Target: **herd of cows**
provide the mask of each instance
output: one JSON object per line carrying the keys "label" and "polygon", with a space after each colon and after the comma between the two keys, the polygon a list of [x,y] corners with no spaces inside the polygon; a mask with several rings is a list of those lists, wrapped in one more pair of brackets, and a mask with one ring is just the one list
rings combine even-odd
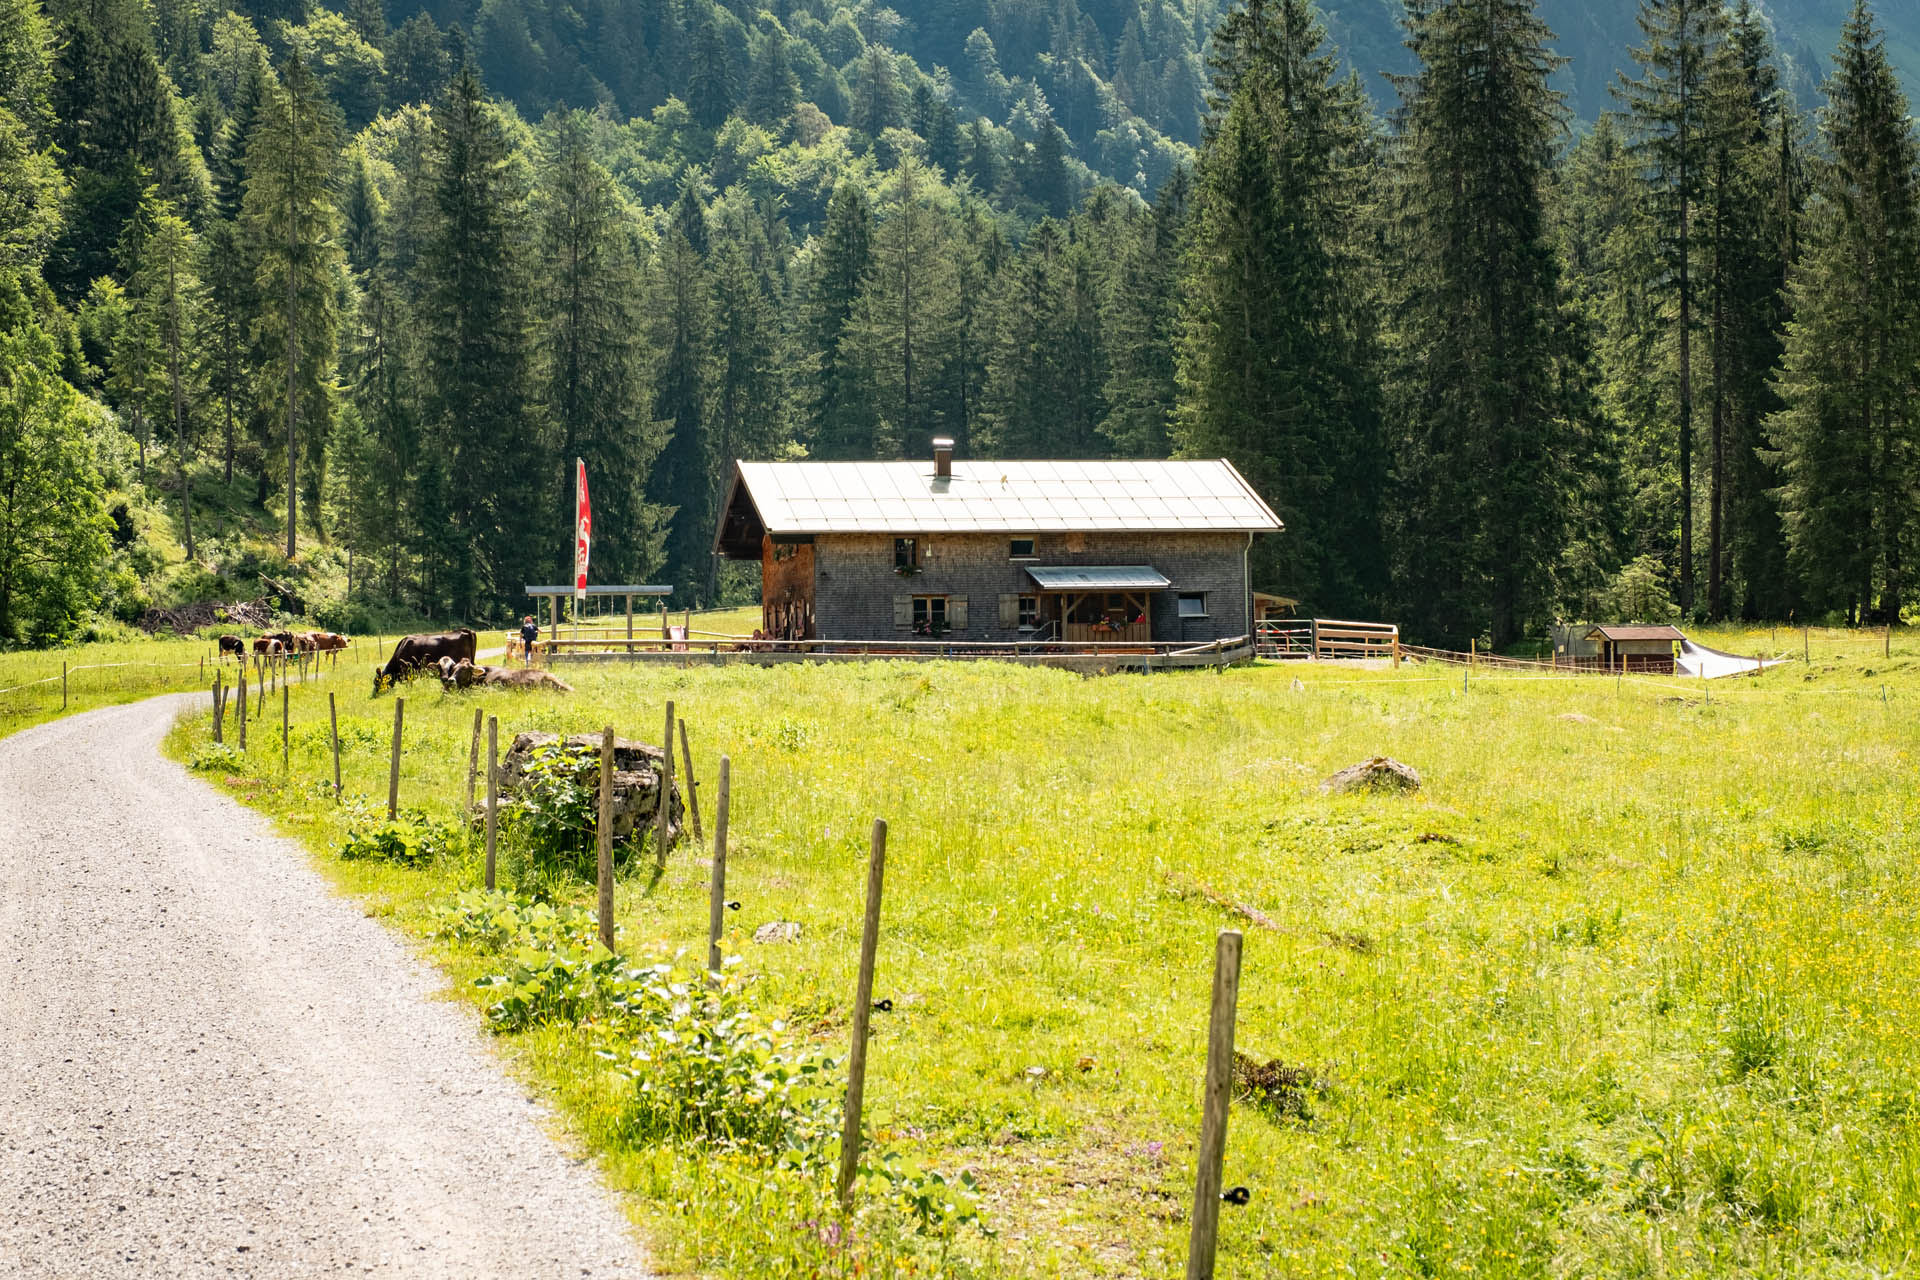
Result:
{"label": "herd of cows", "polygon": [[[549,672],[530,668],[486,667],[477,664],[477,633],[465,628],[451,632],[401,636],[387,662],[374,670],[373,696],[426,671],[439,675],[444,688],[463,690],[477,685],[537,689],[571,693],[572,687]],[[250,644],[254,655],[269,659],[291,654],[329,652],[348,648],[348,639],[335,633],[279,631],[254,638]],[[243,637],[223,635],[218,638],[219,653],[244,661],[249,650]]]}

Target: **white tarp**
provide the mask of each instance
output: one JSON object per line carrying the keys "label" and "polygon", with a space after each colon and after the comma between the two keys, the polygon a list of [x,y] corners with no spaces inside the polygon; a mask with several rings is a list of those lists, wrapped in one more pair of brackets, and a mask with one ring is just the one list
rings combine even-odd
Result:
{"label": "white tarp", "polygon": [[1696,678],[1717,678],[1728,676],[1754,674],[1768,664],[1758,657],[1731,654],[1698,645],[1689,640],[1683,640],[1676,666],[1678,674]]}

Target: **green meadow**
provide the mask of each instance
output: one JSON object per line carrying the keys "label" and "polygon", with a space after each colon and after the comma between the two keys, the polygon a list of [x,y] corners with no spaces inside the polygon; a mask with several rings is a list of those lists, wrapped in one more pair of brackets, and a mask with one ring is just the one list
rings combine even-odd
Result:
{"label": "green meadow", "polygon": [[[838,1217],[822,1177],[750,1150],[637,1130],[632,1088],[594,1015],[552,1019],[495,1037],[511,1066],[550,1095],[567,1141],[597,1158],[668,1273],[737,1277],[859,1275],[1170,1276],[1185,1259],[1214,936],[1225,927],[1246,933],[1237,1044],[1253,1061],[1286,1065],[1287,1088],[1234,1105],[1225,1174],[1251,1201],[1222,1209],[1221,1276],[1875,1276],[1909,1273],[1920,1245],[1914,760],[1920,638],[1814,631],[1803,663],[1800,633],[1722,630],[1701,638],[1724,649],[1792,651],[1794,660],[1759,677],[1713,682],[1472,672],[1409,663],[1392,672],[1318,663],[1097,678],[990,663],[563,667],[574,695],[446,693],[424,679],[407,686],[400,804],[433,820],[459,821],[474,708],[515,730],[598,731],[657,741],[669,698],[686,720],[710,838],[718,757],[732,759],[727,952],[753,1015],[801,1045],[843,1055],[872,819],[890,822],[885,902],[866,1104],[873,1140],[903,1166],[976,1180],[978,1221],[927,1220],[885,1179],[864,1179],[853,1218]],[[370,699],[365,661],[292,691],[291,767],[283,772],[278,706],[253,722],[247,753],[212,750],[206,704],[181,720],[168,749],[304,842],[326,874],[438,960],[480,1023],[505,956],[448,935],[446,907],[482,881],[478,840],[467,838],[414,867],[339,856],[351,836],[383,820],[394,698]],[[689,841],[656,878],[649,848],[624,868],[615,895],[622,958],[698,969],[705,951],[709,863]],[[1379,754],[1410,763],[1425,779],[1418,795],[1326,797],[1317,786],[1333,770]],[[501,853],[502,888],[591,906],[591,883],[534,877],[510,839]],[[327,694],[338,699],[345,798],[332,797]],[[754,943],[768,922],[798,923],[797,942]]]}

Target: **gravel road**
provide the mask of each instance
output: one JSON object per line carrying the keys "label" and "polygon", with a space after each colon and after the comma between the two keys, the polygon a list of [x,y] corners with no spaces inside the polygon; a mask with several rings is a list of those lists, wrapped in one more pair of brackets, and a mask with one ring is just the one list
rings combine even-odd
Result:
{"label": "gravel road", "polygon": [[186,701],[173,696],[74,716],[0,739],[0,1143],[0,1274],[9,1277],[301,1276],[328,1273],[479,1277],[639,1277],[645,1273],[624,1218],[590,1167],[569,1158],[546,1133],[547,1113],[503,1072],[469,1012],[438,996],[445,980],[356,905],[333,894],[295,844],[274,835],[263,820],[158,755],[158,743]]}

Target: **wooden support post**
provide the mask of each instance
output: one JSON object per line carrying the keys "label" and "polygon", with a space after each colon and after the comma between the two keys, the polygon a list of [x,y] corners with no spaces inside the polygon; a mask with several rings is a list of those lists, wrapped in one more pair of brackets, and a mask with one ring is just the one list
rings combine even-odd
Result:
{"label": "wooden support post", "polygon": [[281,687],[283,707],[283,773],[290,771],[290,688],[283,683]]}
{"label": "wooden support post", "polygon": [[1890,660],[1891,632],[1891,623],[1888,623],[1883,630],[1883,657]]}
{"label": "wooden support post", "polygon": [[491,892],[496,886],[496,853],[498,786],[498,717],[488,717],[488,755],[485,828],[485,888]]}
{"label": "wooden support post", "polygon": [[673,754],[675,715],[674,703],[668,700],[666,707],[659,795],[656,810],[656,850],[657,866],[663,870],[666,863],[670,830],[670,801],[672,796],[674,775]]}
{"label": "wooden support post", "polygon": [[212,738],[215,743],[220,743],[222,739],[221,718],[221,695],[219,678],[216,674],[216,679],[212,682],[211,695],[213,719],[212,728]]}
{"label": "wooden support post", "polygon": [[683,719],[678,722],[678,727],[688,807],[691,814],[693,832],[696,843],[705,842],[698,799],[696,782],[691,759],[687,729]]}
{"label": "wooden support post", "polygon": [[632,593],[627,593],[625,599],[626,637],[628,642],[626,651],[630,654],[634,651],[632,643],[633,637],[633,628]]}
{"label": "wooden support post", "polygon": [[397,696],[395,702],[394,724],[392,738],[387,816],[390,821],[397,817],[397,810],[403,730],[404,708],[404,698]]}
{"label": "wooden support post", "polygon": [[1803,664],[1810,665],[1810,627],[1803,627]]}
{"label": "wooden support post", "polygon": [[887,826],[884,819],[875,819],[872,830],[866,900],[853,1021],[848,1083],[843,1121],[841,1159],[836,1188],[842,1212],[851,1212],[853,1180],[859,1157],[867,1045],[880,914]]}
{"label": "wooden support post", "polygon": [[613,950],[614,940],[612,841],[615,734],[613,726],[605,726],[600,756],[599,801],[597,824],[597,861],[598,917],[600,940],[609,951]]}
{"label": "wooden support post", "polygon": [[247,748],[248,693],[244,660],[240,668],[238,693],[239,697],[237,724],[239,750],[244,754]]}
{"label": "wooden support post", "polygon": [[721,944],[725,906],[725,887],[728,821],[730,802],[730,758],[724,755],[720,758],[715,832],[710,887],[710,902],[708,972],[718,975],[722,966]]}
{"label": "wooden support post", "polygon": [[336,802],[340,798],[342,791],[336,697],[333,692],[329,692],[330,733],[333,769],[333,783]]}
{"label": "wooden support post", "polygon": [[1185,1280],[1213,1280],[1223,1177],[1223,1161],[1231,1096],[1234,1035],[1243,938],[1238,930],[1224,930],[1218,935],[1209,1021],[1208,1050],[1203,1099],[1203,1118]]}
{"label": "wooden support post", "polygon": [[478,768],[478,759],[482,722],[482,711],[476,707],[474,715],[471,737],[465,796],[466,803],[464,812],[470,816],[474,805],[474,797]]}
{"label": "wooden support post", "polygon": [[67,660],[63,660],[62,667],[62,711],[67,710],[69,703],[69,669]]}

